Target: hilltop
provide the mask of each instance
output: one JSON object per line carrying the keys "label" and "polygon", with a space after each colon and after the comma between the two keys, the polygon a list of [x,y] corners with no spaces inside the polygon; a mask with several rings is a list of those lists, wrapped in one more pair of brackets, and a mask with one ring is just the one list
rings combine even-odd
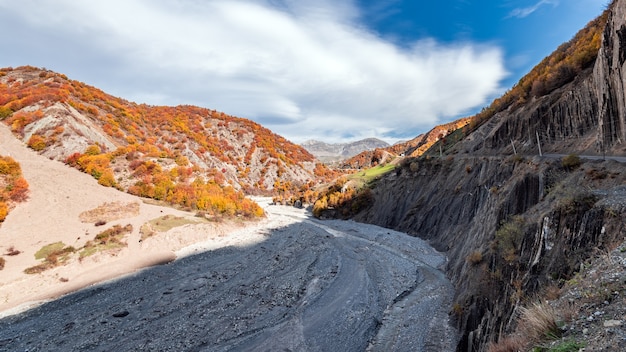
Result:
{"label": "hilltop", "polygon": [[219,198],[231,199],[228,203],[236,204],[242,193],[271,195],[291,190],[302,190],[335,175],[304,149],[250,120],[231,116],[214,110],[192,106],[167,107],[138,104],[114,97],[84,83],[69,79],[65,75],[29,66],[0,69],[0,121],[10,126],[14,136],[44,156],[74,166],[96,178],[101,185],[115,187],[135,195],[162,200],[187,207],[230,213],[236,212],[249,213],[249,209],[228,209]]}

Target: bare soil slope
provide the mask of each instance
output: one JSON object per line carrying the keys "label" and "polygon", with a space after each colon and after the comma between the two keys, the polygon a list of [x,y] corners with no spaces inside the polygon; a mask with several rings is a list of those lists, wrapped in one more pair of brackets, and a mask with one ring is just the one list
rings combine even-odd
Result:
{"label": "bare soil slope", "polygon": [[[167,207],[145,204],[140,198],[98,185],[95,179],[59,162],[50,160],[29,149],[20,141],[13,136],[7,126],[0,124],[0,155],[8,155],[20,163],[25,178],[30,185],[29,199],[10,212],[6,220],[0,226],[0,255],[4,255],[6,264],[0,275],[0,311],[11,309],[18,310],[20,304],[53,297],[148,265],[173,260],[175,251],[190,244],[222,235],[232,228],[232,224],[201,223],[188,225],[170,230],[167,234],[159,234],[140,242],[140,227],[149,221],[166,215],[188,218],[190,223],[197,219],[192,214]],[[40,264],[41,260],[35,259],[35,253],[46,245],[60,241],[79,250],[88,241],[93,241],[97,234],[116,225],[125,226],[129,224],[133,227],[132,233],[123,239],[128,247],[98,252],[79,261],[79,253],[74,253],[65,264],[38,274],[24,274],[25,269]],[[97,220],[85,218],[88,212],[110,203],[120,206],[114,211],[104,211],[97,219],[108,221],[104,226],[94,226]],[[10,249],[20,251],[18,255],[7,256]]]}

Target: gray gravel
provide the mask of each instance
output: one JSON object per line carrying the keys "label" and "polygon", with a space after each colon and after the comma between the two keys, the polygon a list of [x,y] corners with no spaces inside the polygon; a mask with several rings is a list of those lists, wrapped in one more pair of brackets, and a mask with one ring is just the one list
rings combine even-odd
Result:
{"label": "gray gravel", "polygon": [[265,229],[265,241],[243,248],[227,247],[186,257],[169,264],[147,269],[132,276],[88,288],[18,315],[0,320],[0,350],[9,351],[334,351],[453,351],[458,340],[457,332],[449,325],[448,316],[454,289],[439,269],[445,262],[445,258],[419,239],[380,227],[339,220],[321,222],[291,211],[285,216],[284,207],[270,207],[273,217],[298,216],[300,220],[285,227]]}

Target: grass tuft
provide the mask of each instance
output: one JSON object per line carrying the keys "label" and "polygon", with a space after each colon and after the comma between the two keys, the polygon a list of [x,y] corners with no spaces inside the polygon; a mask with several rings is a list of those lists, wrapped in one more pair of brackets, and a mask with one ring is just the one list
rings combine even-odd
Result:
{"label": "grass tuft", "polygon": [[529,306],[521,308],[520,320],[520,330],[524,336],[526,336],[529,341],[536,343],[547,340],[552,340],[560,338],[562,333],[557,323],[557,314],[555,309],[547,303],[537,302]]}

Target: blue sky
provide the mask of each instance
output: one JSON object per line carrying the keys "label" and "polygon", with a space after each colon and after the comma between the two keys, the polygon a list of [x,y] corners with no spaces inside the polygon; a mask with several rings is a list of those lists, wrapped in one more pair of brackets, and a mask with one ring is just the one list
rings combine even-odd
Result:
{"label": "blue sky", "polygon": [[435,126],[478,111],[514,84],[526,72],[600,13],[608,4],[608,0],[507,0],[495,2],[464,0],[436,1],[386,0],[112,0],[93,2],[75,0],[0,0],[0,40],[3,44],[0,67],[30,65],[45,67],[132,101],[157,105],[193,104],[251,119],[295,142],[311,139],[336,142],[375,137],[391,142],[412,138]]}
{"label": "blue sky", "polygon": [[430,2],[426,4],[415,1],[397,0],[376,1],[368,0],[358,0],[364,11],[364,20],[384,37],[400,45],[424,38],[434,38],[441,43],[471,42],[497,46],[503,50],[506,68],[510,75],[502,82],[507,88],[515,83],[543,58],[552,52],[562,43],[570,39],[590,21],[599,15],[609,5],[609,0],[530,0],[522,1],[508,0],[497,2],[493,1],[487,6],[484,1],[459,0]]}

